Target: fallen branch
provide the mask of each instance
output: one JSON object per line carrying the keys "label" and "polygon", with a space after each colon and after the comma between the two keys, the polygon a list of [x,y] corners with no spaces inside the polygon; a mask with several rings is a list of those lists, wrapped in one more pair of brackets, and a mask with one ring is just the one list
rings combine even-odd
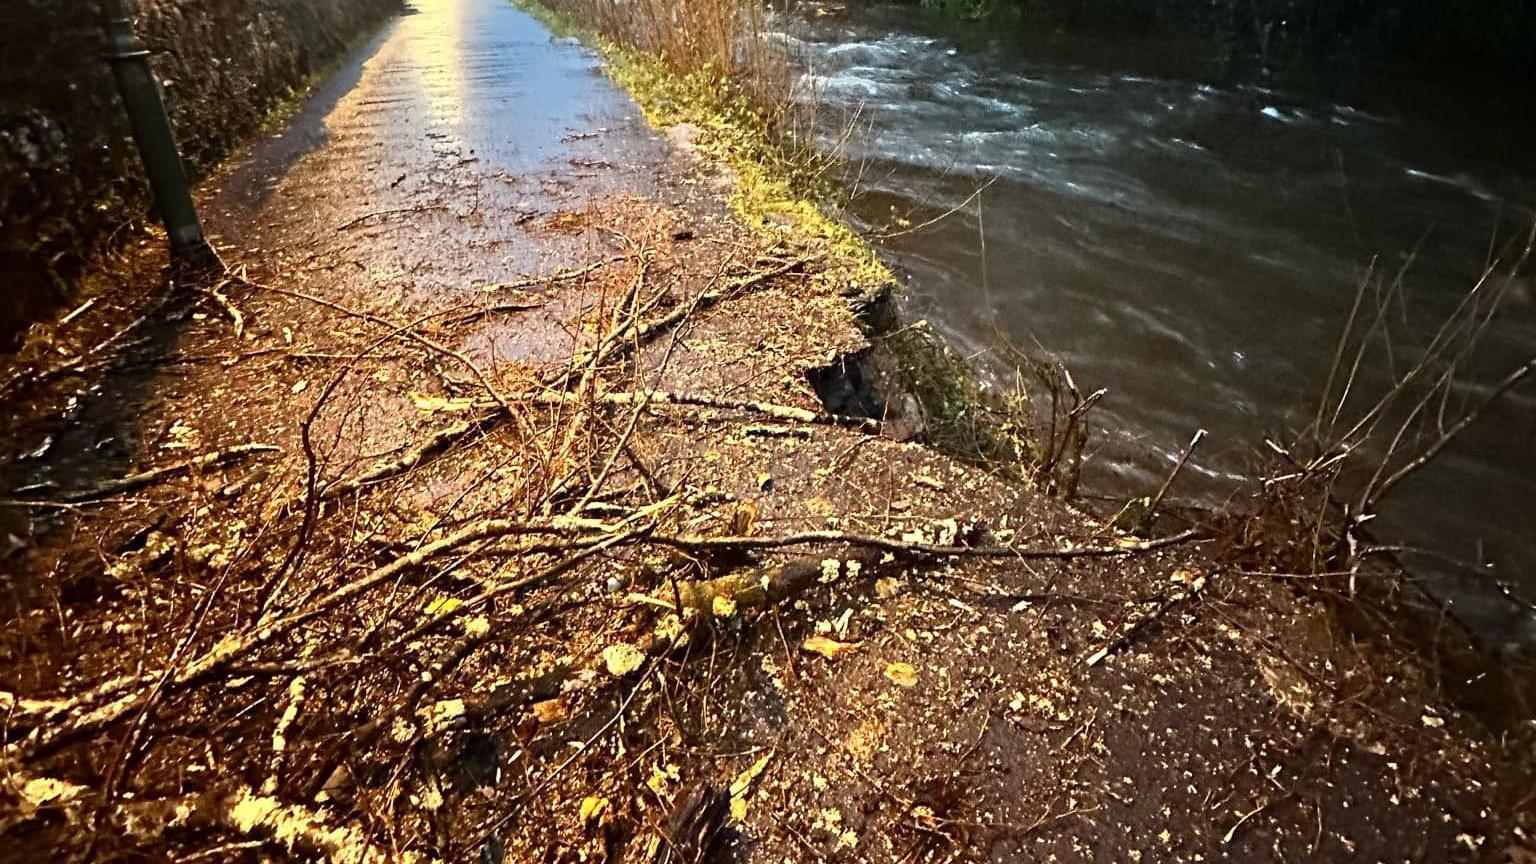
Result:
{"label": "fallen branch", "polygon": [[386,727],[392,719],[402,713],[414,713],[416,707],[431,690],[447,680],[450,675],[468,656],[494,638],[508,625],[530,615],[527,610],[509,620],[504,619],[493,624],[485,619],[469,619],[471,613],[482,609],[498,598],[546,582],[607,549],[631,538],[631,533],[613,533],[554,564],[528,576],[498,584],[465,603],[446,608],[430,616],[395,639],[393,645],[409,644],[453,621],[465,620],[464,632],[449,648],[442,652],[426,673],[422,674],[393,709],[383,709],[354,730],[354,739],[367,742]]}
{"label": "fallen branch", "polygon": [[[551,391],[507,396],[491,388],[476,364],[418,334],[407,331],[401,334],[462,361],[480,380],[497,408],[475,420],[449,426],[400,456],[379,463],[358,478],[333,484],[324,490],[323,498],[334,498],[406,472],[471,432],[488,428],[504,417],[513,416],[510,400],[532,400],[550,404],[579,401],[575,395]],[[723,288],[705,291],[692,302],[640,327],[634,339],[608,339],[605,346],[573,360],[571,368],[595,368],[621,358],[686,319],[695,310],[708,307],[770,279],[802,268],[817,258],[810,256],[789,261],[769,270],[739,278]],[[651,399],[676,404],[750,411],[790,421],[847,426],[876,434],[880,428],[877,420],[820,414],[767,403],[729,402],[700,396],[658,393]],[[312,295],[242,279],[246,284],[312,302],[379,324],[393,326],[385,319]],[[621,255],[569,272],[496,287],[501,288],[525,287],[556,279],[577,278],[600,268],[635,256]],[[602,396],[613,404],[627,404],[647,398],[641,393],[615,393]],[[552,389],[569,382],[569,370],[544,383]]]}
{"label": "fallen branch", "polygon": [[516,421],[520,420],[505,397],[480,366],[462,352],[446,346],[416,330],[413,324],[401,325],[375,314],[356,309],[307,292],[260,283],[241,275],[236,277],[240,283],[250,287],[305,301],[391,329],[393,336],[414,342],[436,353],[454,360],[469,371],[490,397],[501,407],[508,417]]}
{"label": "fallen branch", "polygon": [[366,471],[358,476],[326,485],[319,496],[323,500],[329,500],[358,491],[367,486],[381,482],[409,471],[425,460],[446,450],[458,442],[477,432],[488,428],[504,416],[500,408],[475,418],[452,424],[433,433],[420,443],[391,458],[379,461]]}
{"label": "fallen branch", "polygon": [[5,502],[23,506],[30,505],[56,507],[59,502],[78,503],[138,489],[169,477],[184,473],[204,470],[233,462],[261,453],[278,452],[280,447],[262,444],[246,444],[207,454],[113,480],[85,489],[66,493],[53,500],[30,502],[26,499],[12,499]]}
{"label": "fallen branch", "polygon": [[[108,820],[117,830],[141,845],[158,840],[170,829],[196,827],[217,828],[335,864],[434,864],[434,859],[416,852],[396,852],[372,841],[356,824],[331,824],[322,811],[258,794],[244,785],[194,795],[118,802],[108,809]],[[11,768],[5,781],[7,797],[14,798],[13,815],[0,824],[0,830],[28,822],[46,812],[60,813],[71,822],[87,820],[93,789],[67,781],[30,774]]]}
{"label": "fallen branch", "polygon": [[[162,682],[166,689],[181,689],[225,669],[327,611],[438,556],[481,540],[524,534],[582,533],[601,538],[604,524],[590,521],[563,518],[537,522],[516,522],[508,520],[488,520],[475,523],[397,559],[339,587],[300,610],[263,622],[254,629],[228,634],[207,651],[178,668],[114,678],[72,698],[43,703],[53,706],[44,715],[12,716],[12,725],[36,724],[29,734],[6,745],[0,759],[17,761],[52,750],[66,742],[112,724],[138,707],[148,695],[143,688]],[[69,714],[78,714],[68,722],[63,719]]]}
{"label": "fallen branch", "polygon": [[543,302],[525,302],[523,303],[503,303],[477,308],[472,311],[445,318],[444,323],[449,325],[470,323],[495,314],[526,311],[541,308],[547,304]]}
{"label": "fallen branch", "polygon": [[336,226],[336,232],[343,232],[375,218],[387,216],[445,211],[449,209],[446,205],[419,205],[410,207],[389,209],[367,213]]}
{"label": "fallen branch", "polygon": [[[744,412],[783,422],[845,427],[873,434],[880,433],[881,425],[878,419],[822,412],[776,403],[723,399],[706,395],[663,391],[638,392],[620,391],[590,395],[584,398],[578,393],[544,392],[527,392],[507,396],[514,401],[527,401],[542,405],[586,404],[592,402],[616,406],[649,405],[669,405]],[[463,410],[485,410],[494,408],[490,403],[477,402],[462,406]],[[494,413],[470,422],[474,424],[485,424],[495,419]],[[457,424],[436,434],[428,442],[453,429],[460,429],[468,424]],[[450,406],[450,410],[461,406]]]}
{"label": "fallen branch", "polygon": [[1158,509],[1170,489],[1195,449],[1208,434],[1207,430],[1202,428],[1197,431],[1180,455],[1158,491],[1151,500],[1142,519],[1144,525],[1151,526]]}
{"label": "fallen branch", "polygon": [[[724,300],[753,288],[771,279],[802,269],[820,256],[807,256],[789,261],[772,268],[734,280],[724,287],[707,291],[699,295],[693,303],[682,305],[665,315],[641,326],[635,344],[646,344],[658,335],[679,323],[695,312],[710,308]],[[631,343],[623,343],[627,348]]]}
{"label": "fallen branch", "polygon": [[[818,531],[776,536],[709,536],[686,534],[658,534],[644,526],[634,528],[634,518],[618,524],[559,516],[553,519],[524,521],[497,519],[475,522],[346,583],[298,611],[264,622],[256,629],[227,635],[203,654],[178,669],[115,678],[73,698],[47,703],[55,707],[44,716],[13,718],[13,723],[38,722],[28,735],[5,746],[4,758],[16,761],[53,750],[64,742],[114,723],[139,706],[146,696],[142,688],[163,680],[167,688],[179,689],[219,672],[338,605],[452,551],[483,540],[522,535],[564,535],[572,538],[572,547],[610,543],[622,530],[625,541],[694,550],[764,550],[809,545],[837,545],[861,547],[909,556],[1056,559],[1124,557],[1194,540],[1199,532],[1192,530],[1163,538],[1101,546],[1020,547],[947,545],[833,531]],[[82,712],[71,722],[52,722],[76,711]]]}
{"label": "fallen branch", "polygon": [[878,563],[882,553],[873,549],[861,549],[842,557],[804,556],[782,564],[752,567],[708,580],[678,582],[675,593],[669,590],[658,596],[635,595],[634,600],[671,609],[680,602],[684,610],[691,610],[707,618],[715,616],[720,601],[726,601],[730,607],[758,608],[801,593],[818,582],[857,577]]}
{"label": "fallen branch", "polygon": [[759,550],[808,545],[844,545],[865,547],[892,553],[942,558],[959,557],[1030,559],[1060,559],[1125,557],[1191,541],[1201,535],[1199,530],[1191,529],[1177,534],[1146,541],[1125,541],[1112,545],[1067,545],[1059,547],[1023,547],[1007,545],[948,545],[834,531],[813,531],[777,536],[714,536],[650,533],[643,538],[643,542],[694,550]]}
{"label": "fallen branch", "polygon": [[607,266],[634,258],[633,254],[627,253],[600,260],[574,270],[561,270],[551,274],[532,277],[508,283],[496,283],[483,286],[478,290],[490,292],[494,291],[517,290],[543,286],[553,283],[581,278]]}
{"label": "fallen branch", "polygon": [[[774,403],[722,399],[705,395],[662,391],[642,392],[602,392],[590,398],[604,404],[626,406],[640,404],[656,404],[699,407],[727,411],[740,411],[784,422],[846,427],[877,435],[882,425],[877,419],[820,412]],[[575,393],[529,393],[524,396],[537,404],[562,404],[583,401]]]}

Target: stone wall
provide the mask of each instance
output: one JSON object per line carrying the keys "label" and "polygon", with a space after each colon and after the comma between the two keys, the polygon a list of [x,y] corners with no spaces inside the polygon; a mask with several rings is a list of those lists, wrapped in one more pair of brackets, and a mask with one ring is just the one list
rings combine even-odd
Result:
{"label": "stone wall", "polygon": [[[0,280],[0,348],[8,347],[29,322],[66,297],[72,280],[112,228],[145,211],[149,199],[106,61],[96,5],[92,0],[5,0],[0,19]],[[259,126],[263,115],[297,85],[332,61],[346,46],[401,7],[401,0],[139,0],[137,31],[149,46],[190,171],[199,175]]]}

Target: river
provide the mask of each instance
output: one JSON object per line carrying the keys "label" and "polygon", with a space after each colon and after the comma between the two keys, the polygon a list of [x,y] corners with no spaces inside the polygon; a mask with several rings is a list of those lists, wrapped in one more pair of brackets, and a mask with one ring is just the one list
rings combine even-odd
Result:
{"label": "river", "polygon": [[[926,319],[995,383],[1010,377],[999,339],[1059,355],[1085,388],[1106,387],[1083,479],[1089,494],[1126,496],[1154,492],[1195,429],[1210,430],[1175,491],[1186,500],[1218,504],[1254,476],[1265,436],[1281,440],[1312,417],[1341,330],[1367,271],[1403,276],[1398,364],[1470,290],[1493,257],[1524,240],[1536,197],[1528,91],[1469,83],[1453,72],[1326,61],[1282,73],[1233,62],[1217,49],[1143,38],[1037,34],[962,23],[907,7],[848,8],[807,5],[770,20],[773,38],[787,45],[801,75],[797,98],[817,104],[822,142],[841,149],[857,192],[850,211],[867,228],[888,230],[960,208],[934,226],[884,239],[884,251],[911,279],[903,301],[908,317]],[[1400,487],[1380,513],[1377,535],[1492,567],[1474,577],[1419,555],[1424,571],[1449,581],[1460,613],[1498,642],[1536,640],[1536,614],[1485,585],[1503,579],[1517,595],[1536,596],[1536,385],[1505,397],[1438,459]],[[1516,278],[1457,394],[1471,399],[1508,370],[1536,356],[1536,282]],[[1391,372],[1384,357],[1365,370],[1359,392],[1384,386]]]}

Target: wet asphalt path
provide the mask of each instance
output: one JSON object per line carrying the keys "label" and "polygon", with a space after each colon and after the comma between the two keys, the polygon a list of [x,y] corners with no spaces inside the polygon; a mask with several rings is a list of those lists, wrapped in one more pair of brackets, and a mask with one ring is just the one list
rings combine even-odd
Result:
{"label": "wet asphalt path", "polygon": [[596,56],[572,40],[555,39],[539,23],[504,0],[416,0],[409,12],[390,22],[316,90],[296,116],[204,185],[204,209],[211,233],[237,257],[338,262],[365,278],[354,287],[369,292],[368,283],[388,282],[416,296],[497,280],[579,259],[583,249],[528,236],[519,226],[558,209],[578,209],[614,192],[652,193],[667,152],[628,97],[602,75]]}
{"label": "wet asphalt path", "polygon": [[[299,452],[296,432],[314,398],[357,348],[347,333],[360,327],[372,340],[383,334],[341,308],[392,321],[438,321],[443,310],[500,299],[484,288],[613,257],[623,245],[613,234],[581,226],[584,214],[603,212],[621,198],[679,201],[689,193],[668,144],[649,127],[631,99],[603,75],[596,55],[572,40],[554,38],[541,24],[503,0],[415,0],[412,8],[383,27],[315,88],[294,116],[232,158],[198,189],[204,222],[226,262],[276,291],[230,289],[247,318],[245,338],[225,347],[228,365],[185,376],[163,376],[148,384],[127,417],[124,440],[156,441],[160,428],[197,427],[199,443],[260,439]],[[381,342],[362,366],[369,374],[349,374],[332,399],[348,406],[349,432],[336,435],[335,471],[408,445],[437,420],[413,403],[419,391],[437,393],[468,373],[452,360],[428,358],[429,368],[380,368],[402,352]],[[565,362],[581,334],[571,324],[593,300],[577,290],[540,297],[531,310],[443,330],[436,337],[498,379],[528,365]],[[564,220],[578,224],[573,230],[550,230]],[[88,452],[93,443],[82,435],[76,450]]]}

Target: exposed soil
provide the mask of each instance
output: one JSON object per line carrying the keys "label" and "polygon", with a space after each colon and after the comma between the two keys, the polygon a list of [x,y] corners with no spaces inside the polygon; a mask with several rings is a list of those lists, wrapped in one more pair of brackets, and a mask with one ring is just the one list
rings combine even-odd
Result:
{"label": "exposed soil", "polygon": [[[792,234],[744,227],[722,205],[724,177],[647,129],[585,55],[494,0],[427,1],[287,128],[206,183],[202,200],[233,272],[210,293],[185,287],[160,298],[158,239],[144,234],[99,270],[90,307],[37,333],[1,387],[25,410],[7,430],[5,599],[0,705],[6,712],[0,860],[880,861],[1531,860],[1532,802],[1501,742],[1442,702],[1398,656],[1352,639],[1308,585],[1241,575],[1210,557],[1198,534],[1157,544],[1124,537],[1063,503],[853,417],[899,398],[830,397],[827,371],[869,346],[845,296],[850,287],[833,251]],[[134,474],[252,443],[277,447],[146,479]],[[144,324],[90,352],[143,314]]]}

